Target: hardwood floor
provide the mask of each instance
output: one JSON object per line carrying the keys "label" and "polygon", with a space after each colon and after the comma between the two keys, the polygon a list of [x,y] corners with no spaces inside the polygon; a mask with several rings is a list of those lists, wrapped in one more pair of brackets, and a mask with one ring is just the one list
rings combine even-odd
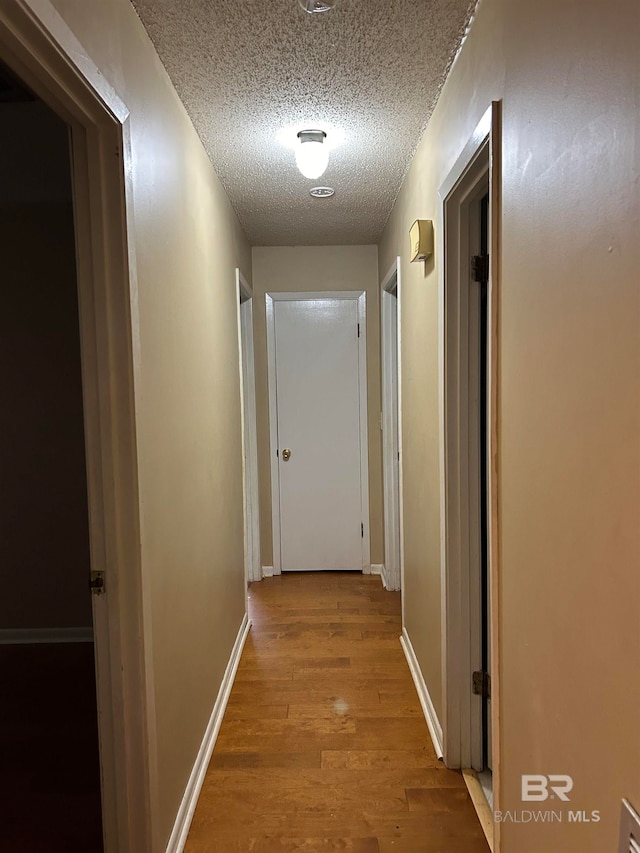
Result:
{"label": "hardwood floor", "polygon": [[205,853],[340,850],[365,853],[483,853],[489,850],[461,774],[446,769],[436,758],[418,699],[400,644],[400,595],[383,590],[379,577],[330,572],[289,574],[253,584],[250,590],[251,629],[189,833],[185,853]]}

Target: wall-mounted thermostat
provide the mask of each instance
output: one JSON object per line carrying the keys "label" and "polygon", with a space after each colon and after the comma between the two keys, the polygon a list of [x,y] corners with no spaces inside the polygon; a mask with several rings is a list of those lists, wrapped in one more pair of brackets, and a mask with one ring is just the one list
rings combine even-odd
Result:
{"label": "wall-mounted thermostat", "polygon": [[411,227],[410,232],[411,254],[411,262],[423,261],[430,257],[433,253],[433,224],[431,220],[416,220]]}

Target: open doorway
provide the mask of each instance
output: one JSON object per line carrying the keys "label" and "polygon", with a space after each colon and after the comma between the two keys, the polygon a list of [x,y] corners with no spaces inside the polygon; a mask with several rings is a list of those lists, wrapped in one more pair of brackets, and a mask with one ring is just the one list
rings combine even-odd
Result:
{"label": "open doorway", "polygon": [[401,489],[400,378],[399,326],[400,314],[399,306],[400,290],[400,258],[398,257],[381,283],[381,339],[382,361],[382,410],[383,456],[384,518],[385,560],[382,573],[385,587],[390,590],[399,590],[402,586],[401,569],[402,559],[401,508]]}
{"label": "open doorway", "polygon": [[441,285],[441,418],[443,585],[444,758],[448,766],[476,770],[489,805],[493,804],[493,769],[495,765],[495,695],[493,674],[496,668],[497,636],[495,533],[497,520],[495,467],[492,463],[496,452],[496,364],[495,333],[497,317],[495,285],[491,257],[496,246],[494,197],[497,108],[496,104],[487,113],[440,189],[441,213],[440,231],[443,266]]}
{"label": "open doorway", "polygon": [[[490,217],[488,168],[477,184],[476,190],[468,201],[469,307],[469,401],[468,412],[470,519],[472,589],[471,606],[479,619],[472,655],[472,768],[478,772],[488,800],[492,803],[491,646],[491,608],[489,562],[489,466],[488,421],[489,415],[488,354],[489,218]],[[478,712],[480,731],[476,730]],[[479,590],[474,585],[479,580]]]}
{"label": "open doorway", "polygon": [[[134,378],[139,366],[136,266],[128,214],[131,208],[132,178],[128,109],[49,2],[26,0],[22,3],[0,4],[0,59],[29,90],[43,100],[71,132],[77,312],[79,328],[90,564],[85,565],[84,594],[90,581],[103,593],[91,595],[92,627],[100,765],[102,837],[105,852],[151,849],[154,823],[156,769],[154,748],[153,689],[150,661],[149,622],[142,593],[148,579],[143,577],[139,507]],[[74,808],[68,820],[81,822],[83,816]],[[80,633],[82,640],[92,633],[87,625]],[[42,820],[32,807],[30,822]],[[27,849],[55,850],[50,844]],[[37,702],[43,697],[35,684]],[[53,650],[62,644],[48,644]]]}
{"label": "open doorway", "polygon": [[6,67],[0,63],[0,133],[3,151],[0,161],[0,373],[0,465],[2,484],[0,527],[0,667],[2,690],[0,796],[4,805],[0,836],[2,850],[103,851],[102,815],[93,620],[89,582],[91,564],[75,234],[68,126]]}
{"label": "open doorway", "polygon": [[238,318],[242,412],[244,491],[244,517],[245,589],[249,583],[262,580],[259,515],[258,469],[255,384],[255,371],[253,329],[253,293],[251,287],[239,269],[236,267],[236,282],[238,305]]}

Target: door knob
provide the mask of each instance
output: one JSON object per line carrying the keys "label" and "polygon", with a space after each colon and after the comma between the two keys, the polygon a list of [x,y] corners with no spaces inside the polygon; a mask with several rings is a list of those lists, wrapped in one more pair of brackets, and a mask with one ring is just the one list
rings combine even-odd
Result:
{"label": "door knob", "polygon": [[291,450],[289,449],[283,449],[282,453],[282,457],[283,461],[287,461],[290,459],[291,455]]}

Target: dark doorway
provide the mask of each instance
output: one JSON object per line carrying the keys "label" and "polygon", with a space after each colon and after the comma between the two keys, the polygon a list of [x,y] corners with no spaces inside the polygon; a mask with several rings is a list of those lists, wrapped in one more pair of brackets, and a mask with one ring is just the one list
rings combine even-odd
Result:
{"label": "dark doorway", "polygon": [[[489,196],[487,192],[480,200],[480,257],[486,259],[480,264],[481,272],[479,276],[480,298],[480,360],[479,381],[480,445],[480,524],[481,550],[481,617],[482,671],[488,675],[487,684],[490,685],[491,666],[490,647],[490,598],[489,575],[489,522],[488,437],[488,267],[489,245]],[[482,716],[483,765],[485,770],[491,769],[491,731],[490,686],[483,695]]]}
{"label": "dark doorway", "polygon": [[3,817],[0,823],[0,849],[20,853],[92,853],[103,849],[92,608],[89,588],[90,554],[73,201],[68,127],[44,103],[27,90],[9,69],[0,64],[0,482],[0,770],[0,793]]}

